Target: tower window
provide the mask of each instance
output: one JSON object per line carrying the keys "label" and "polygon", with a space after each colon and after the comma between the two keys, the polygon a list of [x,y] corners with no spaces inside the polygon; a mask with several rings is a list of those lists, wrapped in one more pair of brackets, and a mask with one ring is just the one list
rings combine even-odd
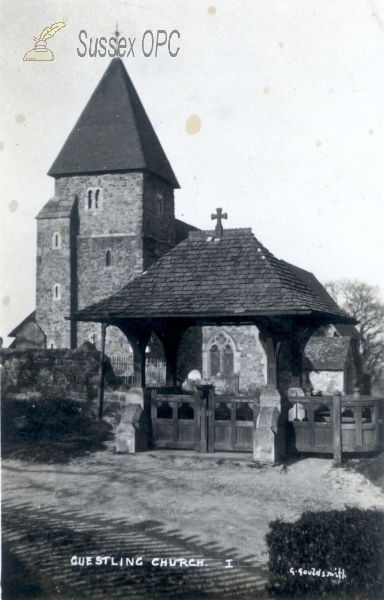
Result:
{"label": "tower window", "polygon": [[55,249],[60,249],[61,247],[61,235],[59,231],[55,231],[52,238],[52,248]]}
{"label": "tower window", "polygon": [[158,192],[156,199],[156,212],[157,216],[162,217],[163,217],[164,211],[164,201],[163,194],[159,193]]}
{"label": "tower window", "polygon": [[98,211],[102,209],[102,192],[101,188],[88,188],[87,192],[86,205],[86,210]]}
{"label": "tower window", "polygon": [[105,266],[107,267],[111,267],[112,265],[112,257],[111,252],[109,249],[106,253],[105,258]]}
{"label": "tower window", "polygon": [[60,300],[61,298],[61,288],[60,284],[54,284],[53,291],[53,299],[56,300]]}

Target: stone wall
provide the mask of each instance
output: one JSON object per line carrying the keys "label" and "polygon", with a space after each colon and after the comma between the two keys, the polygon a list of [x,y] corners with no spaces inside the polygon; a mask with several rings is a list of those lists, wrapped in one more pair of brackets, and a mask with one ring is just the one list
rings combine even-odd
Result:
{"label": "stone wall", "polygon": [[[15,399],[29,396],[51,398],[71,398],[84,401],[97,398],[99,359],[99,352],[95,350],[91,351],[63,349],[45,350],[32,349],[20,350],[7,348],[0,350],[0,361],[3,365],[1,388],[2,396],[14,397]],[[105,385],[111,389],[120,385],[120,380],[115,377],[109,359],[105,357]]]}
{"label": "stone wall", "polygon": [[[47,347],[74,348],[94,336],[99,337],[99,326],[94,324],[75,324],[63,319],[71,312],[108,296],[122,287],[143,270],[143,242],[142,237],[143,199],[143,173],[119,173],[87,176],[74,176],[58,178],[55,183],[55,198],[77,198],[76,211],[70,218],[38,219],[36,321],[46,335]],[[88,209],[88,191],[90,189],[100,189],[98,208]],[[55,230],[61,233],[61,247],[56,249],[51,245]],[[53,287],[55,283],[60,284],[60,298],[54,300]],[[106,252],[111,252],[111,266],[106,265]]]}
{"label": "stone wall", "polygon": [[250,388],[265,386],[267,382],[267,361],[266,354],[259,339],[259,332],[255,325],[243,325],[238,327],[234,326],[229,326],[218,328],[213,326],[203,327],[202,345],[203,347],[203,377],[210,377],[209,351],[210,341],[215,334],[220,330],[227,334],[232,338],[234,345],[234,370],[239,376],[239,389],[241,393],[247,393]]}
{"label": "stone wall", "polygon": [[[79,235],[83,236],[102,235],[107,235],[119,233],[130,234],[136,234],[141,231],[142,223],[142,213],[143,173],[108,173],[107,174],[70,176],[58,178],[55,183],[55,197],[78,197],[78,206],[80,221]],[[101,190],[98,208],[88,209],[87,205],[89,188]]]}
{"label": "stone wall", "polygon": [[[45,334],[47,347],[71,347],[71,327],[69,322],[64,320],[64,315],[70,314],[71,302],[71,275],[70,244],[71,240],[70,233],[70,219],[62,217],[53,219],[37,219],[37,262],[36,285],[36,321]],[[59,232],[61,244],[58,248],[53,248],[53,237],[55,232]],[[60,284],[60,293],[58,298],[54,297],[54,284]]]}
{"label": "stone wall", "polygon": [[335,390],[346,393],[348,395],[353,394],[354,387],[361,384],[359,380],[360,379],[353,352],[351,346],[350,346],[348,350],[347,358],[344,366],[344,370],[334,371],[335,370],[306,372],[307,379],[309,378],[310,383],[315,390],[321,390],[324,395],[332,395]]}
{"label": "stone wall", "polygon": [[335,390],[344,391],[344,371],[320,371],[318,372],[310,372],[310,380],[311,384],[315,390],[321,390],[324,395],[332,395]]}
{"label": "stone wall", "polygon": [[[158,177],[149,173],[144,175],[143,212],[144,261],[143,271],[145,270],[175,246],[174,192],[170,184]],[[157,197],[159,193],[162,198],[162,212],[159,212]]]}
{"label": "stone wall", "polygon": [[[143,256],[141,232],[143,212],[142,202],[143,186],[143,175],[139,173],[118,173],[86,176],[75,176],[60,178],[56,183],[56,194],[74,194],[78,195],[80,227],[77,242],[77,270],[78,292],[77,305],[79,309],[107,297],[120,289],[133,278],[139,275],[143,269]],[[100,324],[88,323],[77,323],[77,340],[79,346],[83,341],[94,339],[99,346],[100,336]],[[88,209],[88,188],[100,189],[99,208]],[[107,267],[106,256],[108,250],[110,254],[111,264]],[[123,336],[118,336],[121,341]],[[115,338],[114,343],[118,343]]]}

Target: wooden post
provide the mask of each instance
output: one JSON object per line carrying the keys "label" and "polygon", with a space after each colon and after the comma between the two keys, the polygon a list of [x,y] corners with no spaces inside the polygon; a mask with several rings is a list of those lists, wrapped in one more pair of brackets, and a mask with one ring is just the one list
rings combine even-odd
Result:
{"label": "wooden post", "polygon": [[172,387],[177,385],[177,353],[184,330],[165,330],[161,331],[154,331],[162,343],[166,362],[166,386]]}
{"label": "wooden post", "polygon": [[276,377],[276,351],[273,339],[272,337],[267,337],[266,342],[267,364],[267,383],[276,387],[277,378]]}
{"label": "wooden post", "polygon": [[341,463],[342,453],[341,425],[341,396],[340,392],[336,392],[333,397],[333,418],[334,440],[334,465],[338,467]]}
{"label": "wooden post", "polygon": [[146,355],[145,351],[151,334],[151,331],[144,328],[133,332],[128,328],[120,326],[131,346],[133,352],[134,374],[133,381],[134,387],[140,387],[144,388],[146,384],[145,378],[146,376]]}
{"label": "wooden post", "polygon": [[104,386],[104,361],[105,341],[107,324],[102,322],[101,327],[101,341],[99,363],[99,369],[98,392],[98,415],[99,419],[103,419],[103,408]]}

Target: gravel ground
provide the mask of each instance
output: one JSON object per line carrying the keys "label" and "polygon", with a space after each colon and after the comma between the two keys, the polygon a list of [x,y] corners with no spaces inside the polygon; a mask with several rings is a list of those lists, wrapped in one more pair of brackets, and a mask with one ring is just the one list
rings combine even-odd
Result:
{"label": "gravel ground", "polygon": [[[157,452],[134,455],[118,455],[108,450],[75,459],[63,466],[6,459],[2,463],[4,560],[3,598],[121,598],[230,598],[267,597],[263,587],[267,579],[265,535],[270,521],[280,518],[286,521],[296,520],[305,511],[342,509],[347,505],[384,510],[384,493],[361,474],[341,468],[335,469],[330,459],[311,457],[272,467],[259,467],[246,456],[229,458],[216,455],[208,460],[188,453]],[[69,564],[73,556],[114,556],[116,561],[122,558],[144,556],[144,566],[131,569],[108,565],[83,567]],[[175,557],[205,561],[203,568],[163,568],[149,566],[153,557],[164,558]]]}

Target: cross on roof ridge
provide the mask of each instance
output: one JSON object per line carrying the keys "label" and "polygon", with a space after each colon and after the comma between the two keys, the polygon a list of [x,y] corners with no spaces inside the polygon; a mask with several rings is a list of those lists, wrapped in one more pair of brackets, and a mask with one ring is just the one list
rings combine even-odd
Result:
{"label": "cross on roof ridge", "polygon": [[120,33],[121,33],[118,28],[118,23],[116,23],[116,28],[114,34],[116,37],[116,44],[117,48],[115,56],[116,55],[117,57],[118,52],[118,48]]}
{"label": "cross on roof ridge", "polygon": [[222,208],[217,208],[216,210],[216,214],[211,214],[211,218],[212,220],[217,219],[217,223],[215,229],[215,238],[221,238],[223,234],[223,229],[221,221],[223,219],[227,219],[228,217],[227,213],[222,213]]}

